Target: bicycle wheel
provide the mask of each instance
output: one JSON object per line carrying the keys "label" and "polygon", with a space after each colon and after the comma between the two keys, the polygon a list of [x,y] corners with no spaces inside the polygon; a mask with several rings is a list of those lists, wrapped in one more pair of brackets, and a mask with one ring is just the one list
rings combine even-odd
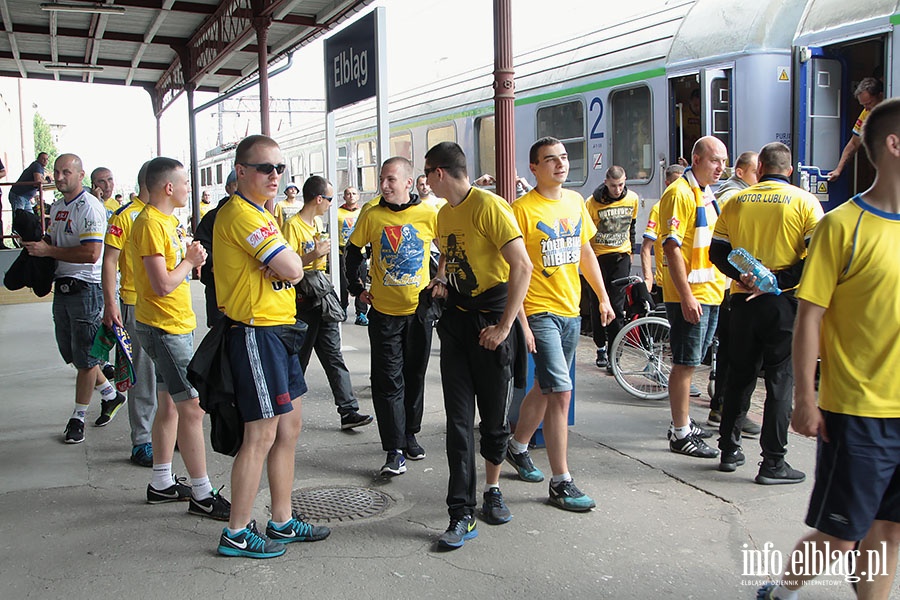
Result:
{"label": "bicycle wheel", "polygon": [[640,399],[655,400],[666,398],[668,393],[668,380],[672,367],[671,349],[669,344],[670,328],[668,321],[659,317],[643,317],[629,323],[622,328],[612,343],[610,360],[615,378],[621,387],[630,394]]}

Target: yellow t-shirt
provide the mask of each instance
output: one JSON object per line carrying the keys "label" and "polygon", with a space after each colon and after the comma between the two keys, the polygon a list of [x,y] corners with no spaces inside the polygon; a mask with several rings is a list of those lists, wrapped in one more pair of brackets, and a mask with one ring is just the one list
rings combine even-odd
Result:
{"label": "yellow t-shirt", "polygon": [[623,199],[607,204],[599,203],[592,195],[587,199],[585,204],[590,218],[597,228],[597,232],[590,242],[593,251],[596,256],[615,253],[631,254],[633,250],[630,237],[632,221],[637,219],[639,198],[635,192],[629,190]]}
{"label": "yellow t-shirt", "polygon": [[276,204],[274,209],[276,220],[284,225],[288,222],[287,221],[297,214],[302,208],[304,203],[300,199],[296,199],[290,203],[286,200],[282,200]]}
{"label": "yellow t-shirt", "polygon": [[867,109],[863,109],[853,127],[852,132],[853,135],[860,136],[862,131],[863,126],[867,118],[868,118],[869,112]]}
{"label": "yellow t-shirt", "polygon": [[361,214],[348,241],[361,249],[371,243],[373,251],[370,267],[372,286],[373,306],[381,313],[394,316],[403,316],[413,314],[418,303],[418,293],[429,283],[429,246],[437,235],[437,213],[433,207],[421,203],[396,212],[387,207],[375,206]]}
{"label": "yellow t-shirt", "polygon": [[357,221],[369,210],[379,205],[381,198],[380,194],[376,196],[364,204],[360,210],[359,217],[358,215]]}
{"label": "yellow t-shirt", "polygon": [[527,252],[534,266],[528,291],[523,304],[526,315],[546,312],[565,317],[575,317],[579,315],[581,289],[579,267],[582,247],[596,234],[596,229],[587,212],[583,198],[576,192],[564,189],[560,200],[551,200],[538,193],[537,189],[533,189],[513,203],[512,210],[523,236]]}
{"label": "yellow t-shirt", "polygon": [[131,248],[133,264],[139,266],[134,269],[134,278],[136,295],[135,314],[136,321],[161,329],[171,334],[184,334],[192,332],[196,327],[196,320],[192,307],[190,289],[188,279],[183,280],[172,292],[160,298],[154,291],[143,263],[143,257],[158,255],[164,256],[167,271],[172,271],[184,258],[184,241],[177,230],[178,220],[174,215],[166,215],[151,205],[146,205],[134,221],[132,232],[132,243]]}
{"label": "yellow t-shirt", "polygon": [[266,279],[260,268],[280,252],[290,250],[273,217],[266,210],[236,194],[218,210],[213,236],[214,273],[219,307],[230,318],[248,325],[263,326],[290,324],[295,323],[296,305],[295,289],[289,282]]}
{"label": "yellow t-shirt", "polygon": [[[784,181],[768,178],[731,197],[723,208],[715,227],[713,238],[728,243],[734,248],[744,248],[773,272],[787,268],[805,258],[809,241],[823,214],[823,210],[818,200],[809,193]],[[732,282],[731,293],[747,293],[738,283]]]}
{"label": "yellow t-shirt", "polygon": [[113,196],[103,202],[107,215],[107,220],[109,220],[118,209],[122,207],[120,205]]}
{"label": "yellow t-shirt", "polygon": [[[697,209],[693,191],[685,178],[681,177],[665,189],[659,205],[659,240],[660,248],[669,239],[675,240],[679,245],[684,263],[686,276],[690,274]],[[700,304],[719,306],[724,298],[725,276],[717,270],[714,281],[690,284],[692,293]],[[663,297],[665,302],[680,302],[681,298],[671,276],[667,274],[663,279]],[[706,216],[709,229],[713,231],[717,220],[717,212],[711,202],[706,205]]]}
{"label": "yellow t-shirt", "polygon": [[[317,238],[324,232],[324,225],[320,217],[316,216],[312,225],[307,224],[301,217],[297,216],[296,218],[292,218],[285,224],[284,237],[288,243],[301,257],[314,251]],[[325,271],[327,267],[327,255],[319,258],[304,266],[304,270],[310,271],[315,270]]]}
{"label": "yellow t-shirt", "polygon": [[119,292],[123,304],[134,306],[136,301],[136,294],[134,280],[134,264],[129,242],[134,222],[143,209],[145,204],[136,197],[133,201],[118,210],[109,221],[104,241],[106,245],[119,250],[118,267],[120,273]]}
{"label": "yellow t-shirt", "polygon": [[651,208],[649,218],[642,237],[648,239],[654,242],[653,248],[656,259],[656,268],[654,276],[655,284],[661,287],[663,284],[663,279],[667,273],[666,261],[659,237],[659,202],[656,202]]}
{"label": "yellow t-shirt", "polygon": [[826,309],[821,327],[820,354],[822,360],[818,404],[823,410],[862,417],[900,418],[900,404],[895,377],[900,370],[900,345],[896,342],[900,323],[900,214],[882,212],[856,196],[825,215],[817,227],[812,240],[797,296]]}
{"label": "yellow t-shirt", "polygon": [[199,206],[200,218],[201,220],[213,207],[213,203],[205,203],[201,202]]}
{"label": "yellow t-shirt", "polygon": [[346,245],[348,239],[355,226],[358,219],[361,213],[361,209],[358,204],[356,209],[352,210],[347,209],[342,206],[338,208],[337,216],[339,236],[339,246],[342,250]]}
{"label": "yellow t-shirt", "polygon": [[476,296],[509,279],[509,265],[498,253],[507,243],[522,236],[509,205],[503,197],[473,186],[462,202],[454,208],[447,202],[438,213],[437,224],[441,252],[446,260],[446,273],[448,284],[465,296]]}

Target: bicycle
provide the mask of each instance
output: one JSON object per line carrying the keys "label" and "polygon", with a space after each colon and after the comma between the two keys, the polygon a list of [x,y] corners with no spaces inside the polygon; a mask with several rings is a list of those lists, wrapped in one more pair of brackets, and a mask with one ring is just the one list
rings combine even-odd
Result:
{"label": "bicycle", "polygon": [[636,275],[611,281],[612,285],[625,286],[626,298],[626,323],[612,342],[609,359],[616,381],[628,393],[640,399],[655,400],[666,398],[668,394],[668,380],[672,367],[672,358],[670,344],[670,328],[663,305],[655,306],[643,280]]}

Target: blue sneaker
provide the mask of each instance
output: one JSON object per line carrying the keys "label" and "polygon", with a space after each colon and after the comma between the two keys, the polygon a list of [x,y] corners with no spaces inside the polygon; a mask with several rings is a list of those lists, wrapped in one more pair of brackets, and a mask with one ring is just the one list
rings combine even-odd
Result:
{"label": "blue sneaker", "polygon": [[312,542],[322,540],[328,537],[332,531],[328,528],[323,526],[318,526],[312,525],[307,522],[293,510],[291,519],[282,527],[276,527],[270,519],[266,529],[266,536],[275,542],[283,543],[298,542]]}
{"label": "blue sneaker", "polygon": [[152,443],[145,443],[133,446],[130,461],[136,465],[146,467],[152,467],[153,463],[153,458]]}
{"label": "blue sneaker", "polygon": [[387,453],[386,463],[382,466],[380,471],[381,475],[390,476],[396,476],[406,472],[407,471],[406,462],[402,452],[398,450],[392,450]]}
{"label": "blue sneaker", "polygon": [[544,475],[533,463],[527,450],[521,453],[515,453],[507,446],[506,455],[506,461],[515,468],[520,479],[524,481],[536,483],[544,480]]}
{"label": "blue sneaker", "polygon": [[368,319],[366,315],[361,313],[356,315],[355,324],[361,326],[367,326],[369,323]]}
{"label": "blue sneaker", "polygon": [[756,596],[757,600],[772,600],[772,591],[778,586],[774,583],[767,583],[758,589]]}
{"label": "blue sneaker", "polygon": [[234,536],[229,535],[227,528],[223,530],[217,550],[218,553],[224,556],[244,557],[261,559],[277,557],[285,554],[285,545],[275,542],[259,533],[256,527],[256,521],[254,520]]}
{"label": "blue sneaker", "polygon": [[550,483],[549,488],[549,502],[554,505],[562,509],[577,512],[584,512],[595,508],[596,504],[590,497],[585,494],[574,484],[573,480],[570,479],[557,484]]}
{"label": "blue sneaker", "polygon": [[476,519],[471,515],[467,515],[461,518],[451,518],[449,527],[440,537],[438,541],[438,546],[447,549],[453,549],[461,547],[467,540],[477,537],[478,533]]}

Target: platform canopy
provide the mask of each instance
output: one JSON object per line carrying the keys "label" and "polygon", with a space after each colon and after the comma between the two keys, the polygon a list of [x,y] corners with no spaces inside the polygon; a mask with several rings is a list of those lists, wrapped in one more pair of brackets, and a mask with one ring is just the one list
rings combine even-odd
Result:
{"label": "platform canopy", "polygon": [[1,33],[0,38],[0,76],[136,86],[144,87],[152,94],[155,113],[160,114],[188,85],[199,91],[219,93],[229,90],[257,73],[259,63],[258,30],[265,29],[266,62],[270,64],[297,48],[309,43],[363,9],[373,0],[119,0],[0,0]]}

